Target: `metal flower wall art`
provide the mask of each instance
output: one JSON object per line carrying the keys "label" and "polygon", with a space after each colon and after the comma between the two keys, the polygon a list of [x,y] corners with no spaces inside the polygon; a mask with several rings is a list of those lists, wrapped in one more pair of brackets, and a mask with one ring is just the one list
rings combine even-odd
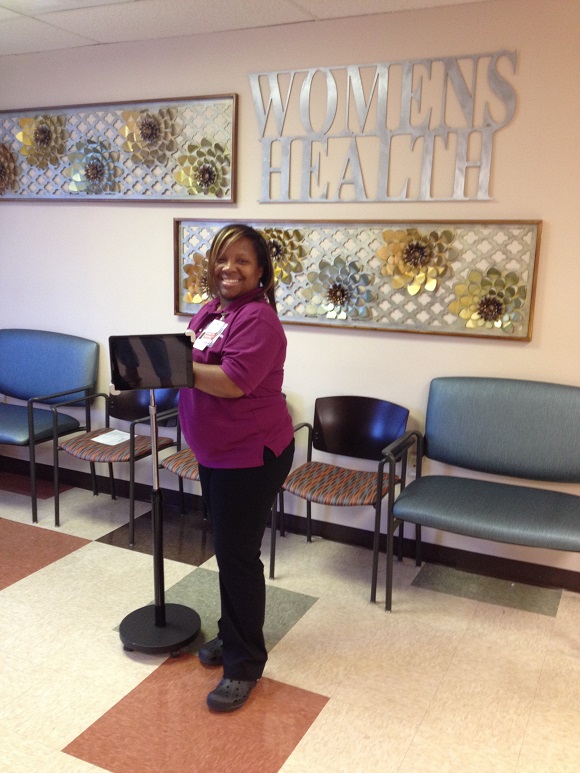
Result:
{"label": "metal flower wall art", "polygon": [[[542,221],[472,222],[467,221],[379,223],[375,222],[259,221],[250,223],[266,238],[274,264],[277,282],[276,293],[279,314],[283,323],[487,338],[531,341],[535,285]],[[193,315],[209,297],[207,290],[207,253],[213,237],[226,221],[174,220],[175,268],[175,314]]]}
{"label": "metal flower wall art", "polygon": [[131,102],[0,113],[0,196],[5,199],[109,199],[142,201],[235,202],[235,164],[237,105],[237,95],[211,96],[141,103]]}

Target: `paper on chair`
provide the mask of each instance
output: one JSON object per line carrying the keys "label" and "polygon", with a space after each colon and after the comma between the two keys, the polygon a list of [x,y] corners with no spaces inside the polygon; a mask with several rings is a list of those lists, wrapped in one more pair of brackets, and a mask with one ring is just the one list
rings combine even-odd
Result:
{"label": "paper on chair", "polygon": [[130,434],[127,432],[119,430],[112,430],[108,432],[94,438],[94,440],[100,443],[111,446],[119,444],[126,441],[130,439]]}

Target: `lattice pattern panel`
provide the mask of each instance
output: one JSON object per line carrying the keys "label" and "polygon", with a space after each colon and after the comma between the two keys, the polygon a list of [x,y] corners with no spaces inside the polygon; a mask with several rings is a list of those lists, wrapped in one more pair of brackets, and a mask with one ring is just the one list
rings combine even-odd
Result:
{"label": "lattice pattern panel", "polygon": [[[288,222],[257,221],[250,223],[266,237],[274,261],[277,280],[276,294],[279,314],[283,323],[308,324],[393,331],[531,340],[535,275],[539,252],[541,221],[492,223],[460,222],[395,222],[373,223]],[[226,221],[175,220],[175,313],[193,315],[207,299],[207,253],[213,237]]]}
{"label": "lattice pattern panel", "polygon": [[71,107],[0,113],[0,199],[72,199],[157,201],[161,200],[235,202],[235,146],[237,99],[235,95],[153,102]]}

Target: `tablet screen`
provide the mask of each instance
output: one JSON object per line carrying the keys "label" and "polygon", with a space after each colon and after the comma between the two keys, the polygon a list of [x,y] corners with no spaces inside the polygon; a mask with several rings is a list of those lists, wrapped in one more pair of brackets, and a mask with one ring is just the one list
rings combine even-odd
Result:
{"label": "tablet screen", "polygon": [[115,389],[121,391],[135,389],[153,389],[171,387],[193,387],[192,352],[192,341],[186,334],[156,334],[113,336],[109,337],[110,362],[112,383]]}

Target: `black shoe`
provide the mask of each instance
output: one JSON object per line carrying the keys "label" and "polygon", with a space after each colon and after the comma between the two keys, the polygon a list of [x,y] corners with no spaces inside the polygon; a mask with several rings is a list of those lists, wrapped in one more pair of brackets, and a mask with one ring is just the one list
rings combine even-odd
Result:
{"label": "black shoe", "polygon": [[256,681],[234,680],[223,678],[214,690],[207,695],[207,704],[210,709],[217,712],[229,712],[237,709],[243,706],[257,683]]}
{"label": "black shoe", "polygon": [[200,660],[204,665],[211,666],[219,666],[223,664],[223,642],[218,636],[203,645],[200,649],[198,655]]}

